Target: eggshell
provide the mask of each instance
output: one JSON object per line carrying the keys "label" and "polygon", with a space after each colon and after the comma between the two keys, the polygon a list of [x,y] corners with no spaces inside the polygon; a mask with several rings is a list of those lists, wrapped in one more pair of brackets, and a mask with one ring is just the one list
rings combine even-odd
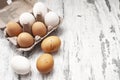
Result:
{"label": "eggshell", "polygon": [[6,31],[7,33],[10,37],[17,36],[22,32],[22,28],[21,27],[18,23],[11,21],[7,23],[6,27]]}
{"label": "eggshell", "polygon": [[41,22],[35,22],[32,27],[32,32],[34,36],[38,35],[38,36],[42,37],[46,35],[47,31],[46,26]]}
{"label": "eggshell", "polygon": [[49,28],[49,26],[53,26],[53,27],[57,25],[58,25],[59,21],[59,18],[57,14],[51,11],[49,12],[45,15],[45,23]]}
{"label": "eggshell", "polygon": [[25,74],[29,73],[31,68],[30,67],[30,63],[28,59],[24,57],[20,56],[14,56],[11,61],[11,67],[15,73],[16,72],[18,74],[24,75]]}
{"label": "eggshell", "polygon": [[37,14],[41,14],[43,18],[47,12],[47,8],[43,3],[39,2],[35,3],[35,5],[33,7],[33,13],[36,18],[37,16]]}
{"label": "eggshell", "polygon": [[34,40],[31,34],[30,34],[26,32],[23,32],[19,34],[17,40],[18,43],[20,47],[26,48],[32,46],[34,44]]}
{"label": "eggshell", "polygon": [[43,73],[47,73],[51,71],[52,70],[54,65],[54,61],[52,55],[45,53],[46,54],[42,54],[42,55],[38,57],[36,64],[36,66],[39,72]]}
{"label": "eggshell", "polygon": [[49,53],[57,51],[60,47],[61,43],[61,41],[59,37],[55,36],[50,36],[46,38],[42,41],[41,46],[42,50],[45,52],[51,52]]}
{"label": "eggshell", "polygon": [[22,13],[20,16],[19,20],[21,25],[24,26],[24,24],[28,24],[29,26],[33,26],[32,25],[35,21],[35,19],[33,15],[31,13],[25,12],[26,13]]}

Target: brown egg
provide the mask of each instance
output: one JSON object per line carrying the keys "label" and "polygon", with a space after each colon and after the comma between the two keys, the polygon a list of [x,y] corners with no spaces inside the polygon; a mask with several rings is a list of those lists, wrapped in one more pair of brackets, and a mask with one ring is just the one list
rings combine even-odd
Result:
{"label": "brown egg", "polygon": [[34,40],[31,34],[30,34],[26,32],[23,32],[19,34],[17,40],[18,43],[20,47],[26,48],[32,46],[34,44]]}
{"label": "brown egg", "polygon": [[35,22],[32,26],[32,32],[34,36],[38,35],[42,37],[47,33],[47,30],[45,25],[41,22]]}
{"label": "brown egg", "polygon": [[50,72],[53,68],[54,62],[52,55],[51,55],[47,53],[43,54],[39,57],[38,58],[36,64],[36,66],[39,72],[46,73]]}
{"label": "brown egg", "polygon": [[21,27],[18,23],[14,22],[10,21],[12,22],[9,22],[6,26],[6,31],[7,33],[10,37],[17,36],[22,32],[22,28]]}
{"label": "brown egg", "polygon": [[44,52],[54,52],[58,50],[60,48],[61,42],[60,38],[56,36],[52,36],[48,37],[42,41],[41,46],[41,47]]}

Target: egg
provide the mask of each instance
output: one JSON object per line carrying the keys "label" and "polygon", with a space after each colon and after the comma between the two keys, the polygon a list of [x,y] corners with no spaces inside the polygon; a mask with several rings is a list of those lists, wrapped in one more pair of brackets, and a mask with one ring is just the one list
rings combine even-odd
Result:
{"label": "egg", "polygon": [[42,37],[46,35],[47,31],[46,26],[41,22],[35,22],[32,26],[32,32],[34,36],[38,35],[38,36]]}
{"label": "egg", "polygon": [[43,18],[47,12],[47,8],[43,3],[39,2],[38,2],[34,4],[33,9],[33,13],[36,18],[38,13],[39,14],[42,15]]}
{"label": "egg", "polygon": [[19,34],[17,40],[19,46],[25,48],[32,46],[34,43],[34,39],[31,34],[30,34],[26,32],[23,32]]}
{"label": "egg", "polygon": [[50,36],[46,38],[42,41],[41,46],[42,50],[45,52],[49,52],[49,53],[57,51],[60,47],[61,43],[61,41],[59,37],[55,36]]}
{"label": "egg", "polygon": [[30,26],[32,26],[32,25],[35,21],[35,19],[33,15],[31,13],[25,12],[26,13],[22,13],[19,18],[20,23],[23,27],[26,23],[27,24]]}
{"label": "egg", "polygon": [[53,68],[54,64],[54,60],[52,56],[53,55],[47,54],[49,53],[46,53],[42,54],[42,55],[38,57],[36,64],[36,66],[39,72],[43,73],[47,73],[51,71]]}
{"label": "egg", "polygon": [[53,27],[59,24],[59,18],[57,14],[51,11],[49,12],[45,15],[45,23],[49,28],[49,26],[53,26]]}
{"label": "egg", "polygon": [[14,72],[18,74],[24,75],[30,72],[31,66],[30,68],[30,63],[28,59],[22,56],[14,56],[11,61],[11,67]]}
{"label": "egg", "polygon": [[13,21],[11,21],[7,23],[6,28],[6,32],[10,37],[17,36],[22,32],[22,30],[21,26],[17,23]]}

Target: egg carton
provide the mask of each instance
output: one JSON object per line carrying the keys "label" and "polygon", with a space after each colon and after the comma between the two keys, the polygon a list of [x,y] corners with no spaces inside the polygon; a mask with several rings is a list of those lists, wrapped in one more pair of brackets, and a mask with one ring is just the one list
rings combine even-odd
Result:
{"label": "egg carton", "polygon": [[[14,45],[15,45],[17,50],[20,51],[31,51],[35,46],[36,45],[39,43],[50,34],[56,30],[59,26],[62,20],[62,19],[59,15],[59,24],[57,26],[53,26],[49,27],[46,26],[47,30],[47,34],[46,35],[42,37],[38,36],[36,36],[34,37],[33,35],[35,41],[33,45],[27,48],[22,48],[18,45],[17,41],[17,37],[9,37],[7,33],[6,32],[6,26],[2,27],[1,26],[1,30],[5,31],[4,32],[4,34],[7,40]],[[37,17],[36,19],[35,17],[36,21],[40,21],[44,23],[45,24],[42,18],[41,19],[41,15],[38,14]],[[23,31],[24,32],[29,32],[31,34],[33,34],[28,31],[30,30],[24,28]],[[31,8],[29,12],[30,13],[34,16],[32,10],[31,12]],[[48,7],[47,13],[48,12],[51,11]],[[19,20],[15,21],[19,24],[20,24]],[[27,23],[26,26],[28,25]]]}

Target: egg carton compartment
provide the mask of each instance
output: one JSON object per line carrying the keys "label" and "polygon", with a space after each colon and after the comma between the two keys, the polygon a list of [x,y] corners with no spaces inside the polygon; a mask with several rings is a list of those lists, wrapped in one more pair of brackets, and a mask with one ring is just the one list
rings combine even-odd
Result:
{"label": "egg carton compartment", "polygon": [[7,24],[7,22],[12,20],[13,21],[18,21],[18,16],[19,18],[20,14],[26,11],[31,11],[32,8],[36,0],[11,0],[14,1],[9,4],[8,5],[7,0],[2,0],[0,3],[1,4],[3,5],[0,5],[0,29],[4,29],[6,24]]}
{"label": "egg carton compartment", "polygon": [[[15,45],[18,51],[28,51],[32,50],[35,46],[36,45],[39,43],[51,33],[55,31],[53,30],[56,30],[59,26],[62,21],[62,19],[59,15],[59,21],[58,25],[54,26],[48,26],[50,27],[46,26],[47,32],[47,34],[46,35],[42,37],[38,36],[38,35],[34,37],[31,32],[29,32],[29,28],[26,28],[22,26],[19,21],[18,18],[13,20],[14,21],[15,21],[20,25],[21,25],[22,28],[23,28],[23,32],[27,32],[30,33],[33,37],[35,41],[33,45],[29,47],[25,48],[20,47],[18,44],[17,40],[17,36],[13,37],[9,37],[6,31],[6,26],[4,26],[0,27],[2,31],[3,29],[4,33],[4,34],[6,38],[6,39],[14,45]],[[36,18],[35,19],[36,21],[35,22],[39,21],[44,23],[46,25],[44,21],[41,17],[42,16],[38,14]],[[30,13],[34,16],[31,8],[33,7],[30,7],[30,9],[26,11],[28,12],[29,10],[29,13]],[[50,10],[51,11],[48,7],[47,10],[47,14]],[[22,11],[25,12],[25,10]],[[28,25],[27,23],[26,26]]]}

